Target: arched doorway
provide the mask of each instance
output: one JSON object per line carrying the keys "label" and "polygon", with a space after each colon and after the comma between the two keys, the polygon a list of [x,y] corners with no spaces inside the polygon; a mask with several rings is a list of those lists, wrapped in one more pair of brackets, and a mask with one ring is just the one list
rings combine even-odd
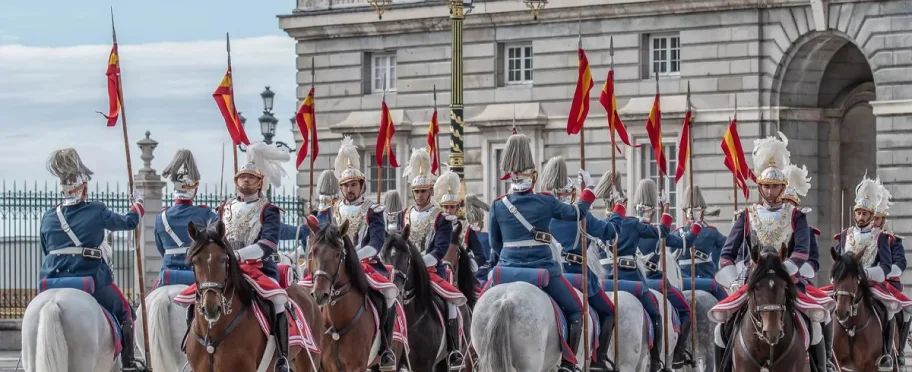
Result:
{"label": "arched doorway", "polygon": [[820,254],[819,284],[828,283],[830,262],[829,248],[834,244],[832,237],[851,222],[851,208],[854,203],[854,189],[865,173],[873,176],[877,171],[875,119],[870,103],[876,99],[872,69],[862,51],[849,39],[835,31],[811,32],[799,38],[785,55],[774,80],[770,105],[780,107],[778,121],[767,127],[765,135],[773,135],[777,129],[788,137],[792,163],[807,166],[813,187],[801,205],[813,209],[808,215],[808,222],[822,232],[817,238]]}

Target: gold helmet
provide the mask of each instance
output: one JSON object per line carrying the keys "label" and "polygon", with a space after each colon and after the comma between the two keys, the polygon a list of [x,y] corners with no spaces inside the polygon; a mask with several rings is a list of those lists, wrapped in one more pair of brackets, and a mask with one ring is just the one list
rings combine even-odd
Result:
{"label": "gold helmet", "polygon": [[405,169],[404,176],[407,177],[413,177],[410,183],[411,190],[428,190],[434,188],[435,182],[431,173],[431,162],[430,155],[427,148],[416,148],[412,151],[409,163]]}
{"label": "gold helmet", "polygon": [[345,136],[342,140],[338,154],[335,161],[335,175],[338,180],[340,186],[354,181],[365,181],[365,176],[360,169],[360,157],[357,147],[350,136]]}
{"label": "gold helmet", "polygon": [[758,185],[766,184],[779,185],[787,185],[788,180],[783,169],[789,164],[790,154],[787,148],[788,140],[785,135],[779,132],[779,138],[772,136],[761,139],[754,140],[753,159],[755,172],[758,176],[757,181]]}
{"label": "gold helmet", "polygon": [[437,198],[438,202],[441,206],[459,206],[462,201],[460,197],[460,178],[455,172],[451,171],[447,165],[443,163],[443,168],[446,169],[437,180],[434,185],[434,194]]}

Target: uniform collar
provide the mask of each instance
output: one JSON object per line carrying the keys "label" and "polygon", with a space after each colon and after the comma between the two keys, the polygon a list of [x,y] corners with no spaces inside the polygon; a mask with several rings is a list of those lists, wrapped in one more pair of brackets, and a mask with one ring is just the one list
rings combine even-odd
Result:
{"label": "uniform collar", "polygon": [[175,205],[193,205],[193,200],[191,199],[179,199],[175,200]]}
{"label": "uniform collar", "polygon": [[237,197],[237,200],[244,203],[253,203],[259,201],[261,198],[259,194],[258,193],[246,198],[243,194]]}

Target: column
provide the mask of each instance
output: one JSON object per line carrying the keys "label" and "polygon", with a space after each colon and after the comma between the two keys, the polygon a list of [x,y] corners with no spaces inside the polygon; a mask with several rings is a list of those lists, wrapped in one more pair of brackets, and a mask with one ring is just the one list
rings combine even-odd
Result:
{"label": "column", "polygon": [[163,189],[166,184],[151,166],[151,162],[154,158],[153,152],[159,143],[150,138],[150,132],[146,130],[144,138],[137,142],[141,152],[141,158],[143,162],[143,167],[139,169],[134,177],[134,184],[144,195],[144,202],[145,214],[142,220],[141,228],[140,247],[144,259],[143,264],[144,274],[143,282],[147,289],[147,293],[151,290],[151,286],[156,278],[161,267],[161,257],[156,248],[154,237],[155,218],[163,209]]}

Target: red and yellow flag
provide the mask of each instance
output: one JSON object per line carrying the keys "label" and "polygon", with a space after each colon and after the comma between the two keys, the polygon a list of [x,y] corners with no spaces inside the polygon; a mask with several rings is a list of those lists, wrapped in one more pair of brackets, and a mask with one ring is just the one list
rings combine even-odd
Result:
{"label": "red and yellow flag", "polygon": [[311,157],[311,166],[318,155],[319,150],[315,118],[315,107],[314,88],[311,88],[308,94],[296,114],[295,120],[302,136],[302,145],[297,155],[296,166],[299,168],[307,156],[309,147],[312,146]]}
{"label": "red and yellow flag", "polygon": [[588,60],[583,49],[579,47],[578,52],[579,57],[578,64],[578,80],[575,93],[571,105],[570,112],[568,116],[567,129],[567,134],[578,134],[583,127],[583,125],[588,115],[590,104],[590,91],[594,85]]}
{"label": "red and yellow flag", "polygon": [[121,109],[121,105],[119,83],[120,85],[119,77],[120,71],[119,62],[118,47],[115,42],[110,53],[106,72],[107,80],[107,86],[109,105],[109,113],[106,115],[100,112],[107,120],[107,127],[114,127],[118,119]]}
{"label": "red and yellow flag", "polygon": [[690,123],[692,115],[692,110],[688,107],[685,114],[684,123],[679,137],[678,150],[677,164],[675,176],[675,183],[677,183],[683,176],[686,170],[691,151],[690,144],[691,135],[690,130]]}
{"label": "red and yellow flag", "polygon": [[382,167],[384,155],[388,156],[390,165],[395,168],[399,167],[398,162],[397,162],[391,145],[391,141],[395,133],[395,126],[386,102],[383,100],[382,105],[380,129],[378,135],[375,157],[378,167]]}
{"label": "red and yellow flag", "polygon": [[231,66],[229,65],[227,71],[213,95],[216,102],[226,123],[228,131],[232,139],[235,146],[242,144],[249,145],[249,140],[246,135],[244,128],[237,113],[233,93],[233,83]]}
{"label": "red and yellow flag", "polygon": [[741,145],[741,141],[736,126],[736,119],[732,119],[730,124],[721,141],[721,148],[725,156],[724,164],[732,172],[736,179],[737,185],[741,187],[746,199],[749,198],[749,189],[746,180],[751,179],[756,182],[756,178],[750,169]]}
{"label": "red and yellow flag", "polygon": [[431,173],[437,175],[438,175],[439,163],[439,149],[437,143],[439,132],[439,126],[437,113],[436,109],[432,115],[427,136],[427,143],[431,159]]}
{"label": "red and yellow flag", "polygon": [[653,148],[656,161],[661,174],[667,176],[667,164],[664,152],[664,147],[662,142],[661,121],[660,94],[656,92],[654,103],[652,107],[646,123],[646,128],[650,141],[651,145]]}
{"label": "red and yellow flag", "polygon": [[[609,70],[607,78],[600,95],[599,101],[606,110],[609,126],[609,130],[612,135],[616,132],[619,136],[622,142],[629,146],[638,148],[642,145],[631,145],[630,139],[625,127],[619,116],[618,107],[615,93],[613,80],[614,70]],[[620,154],[620,148],[618,145],[617,150]]]}

